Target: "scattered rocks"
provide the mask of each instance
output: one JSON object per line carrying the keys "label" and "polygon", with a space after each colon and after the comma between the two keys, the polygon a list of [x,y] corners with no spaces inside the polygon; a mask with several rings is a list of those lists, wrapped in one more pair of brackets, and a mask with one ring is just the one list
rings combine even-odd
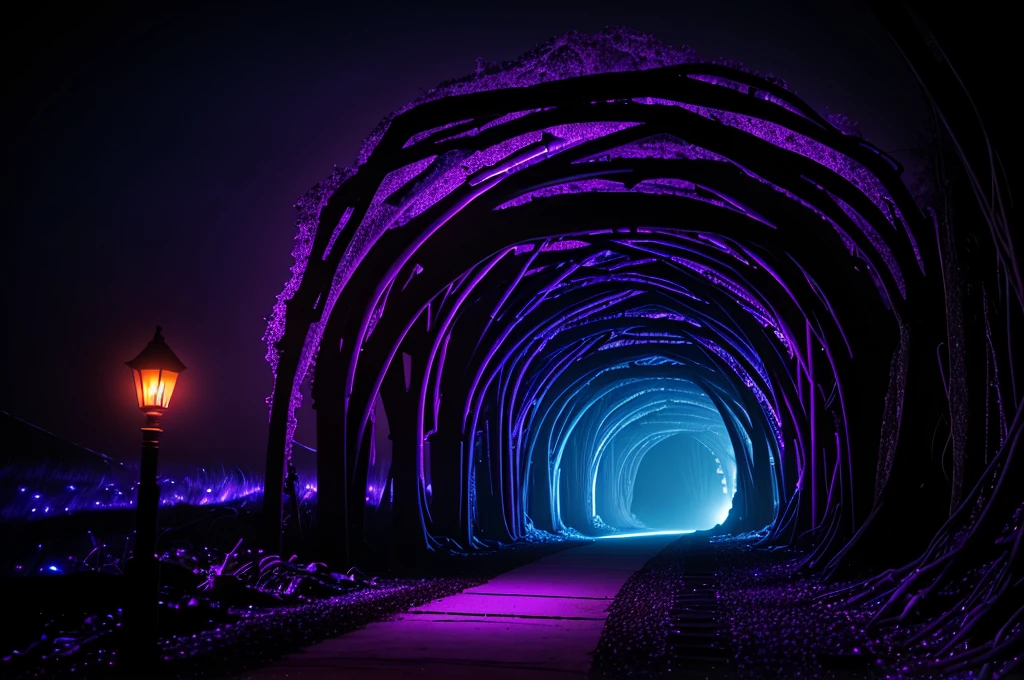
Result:
{"label": "scattered rocks", "polygon": [[[761,680],[773,679],[844,680],[884,678],[891,669],[883,644],[866,634],[867,613],[837,611],[817,598],[827,589],[812,580],[793,577],[794,553],[755,551],[744,541],[708,543],[705,537],[685,536],[664,549],[629,579],[613,602],[597,651],[591,674],[593,680],[628,678],[698,677]],[[684,603],[686,583],[699,574],[702,588],[714,581],[717,590],[715,613],[706,623],[714,629],[708,637],[708,654],[702,656],[689,640],[686,653],[698,658],[720,658],[727,648],[729,661],[723,666],[687,664],[673,644],[674,612]],[[835,583],[826,590],[842,587]]]}

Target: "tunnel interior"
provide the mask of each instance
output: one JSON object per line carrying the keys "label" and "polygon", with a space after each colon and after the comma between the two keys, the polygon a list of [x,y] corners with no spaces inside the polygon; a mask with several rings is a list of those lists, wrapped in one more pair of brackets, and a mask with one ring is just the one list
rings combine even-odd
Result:
{"label": "tunnel interior", "polygon": [[[317,528],[323,560],[336,561],[387,544],[466,552],[513,542],[538,533],[598,536],[649,530],[703,530],[754,537],[763,546],[803,546],[805,570],[840,578],[888,568],[890,607],[902,609],[915,583],[929,590],[961,569],[937,569],[965,547],[984,541],[990,559],[1001,531],[1020,534],[1020,497],[1006,491],[1021,422],[1010,334],[1020,317],[1021,283],[999,214],[969,190],[943,196],[909,191],[901,164],[860,136],[843,117],[816,113],[779,80],[699,57],[623,28],[592,35],[567,34],[513,61],[443,84],[384,120],[368,139],[355,167],[337,170],[301,200],[292,276],[280,296],[266,334],[274,381],[266,488],[280,487],[304,384],[310,383],[317,431]],[[952,202],[991,229],[969,232],[928,200]],[[1001,584],[1020,568],[1016,552],[999,557]],[[280,512],[270,505],[268,532],[280,531]]]}
{"label": "tunnel interior", "polygon": [[[633,511],[638,473],[652,449],[663,459],[667,436],[691,469],[678,473],[677,502],[691,507],[695,525],[783,533],[799,526],[854,525],[859,500],[853,480],[866,458],[851,455],[859,419],[875,418],[889,386],[886,363],[843,384],[856,350],[891,356],[898,348],[900,316],[924,271],[914,232],[926,219],[899,178],[899,166],[876,149],[818,116],[781,85],[729,67],[701,62],[688,51],[654,47],[648,38],[622,30],[572,47],[582,66],[556,47],[441,88],[388,120],[367,143],[362,166],[338,173],[306,198],[295,273],[270,328],[272,364],[285,358],[280,349],[305,288],[315,301],[284,375],[293,385],[285,423],[291,429],[302,382],[310,378],[317,423],[320,514],[338,517],[346,536],[372,542],[366,514],[386,512],[399,533],[420,534],[427,547],[448,543],[464,548],[521,538],[527,531],[602,533],[645,528]],[[627,50],[648,60],[639,71],[609,63],[609,53]],[[715,478],[700,473],[694,446],[706,452]]]}

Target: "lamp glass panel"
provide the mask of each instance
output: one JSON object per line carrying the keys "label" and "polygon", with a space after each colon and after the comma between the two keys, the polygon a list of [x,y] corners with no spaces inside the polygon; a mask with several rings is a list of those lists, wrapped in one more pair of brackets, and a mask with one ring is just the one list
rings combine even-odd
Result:
{"label": "lamp glass panel", "polygon": [[178,375],[178,372],[156,369],[144,369],[134,371],[137,395],[140,408],[167,408],[175,386]]}

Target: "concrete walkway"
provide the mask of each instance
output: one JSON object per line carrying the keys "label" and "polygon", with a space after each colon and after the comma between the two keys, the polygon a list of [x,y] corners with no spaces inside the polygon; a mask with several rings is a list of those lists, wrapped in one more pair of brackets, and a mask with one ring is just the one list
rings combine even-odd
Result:
{"label": "concrete walkway", "polygon": [[655,536],[604,540],[553,554],[497,577],[482,585],[410,610],[394,621],[375,623],[363,629],[315,645],[286,658],[269,668],[242,676],[243,680],[325,680],[339,678],[485,678],[491,680],[518,678],[533,680],[584,678],[589,668],[612,600],[629,576],[678,536]]}

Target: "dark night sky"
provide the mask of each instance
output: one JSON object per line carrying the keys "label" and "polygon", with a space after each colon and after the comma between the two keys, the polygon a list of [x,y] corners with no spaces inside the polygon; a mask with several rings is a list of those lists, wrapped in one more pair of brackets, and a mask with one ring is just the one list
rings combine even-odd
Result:
{"label": "dark night sky", "polygon": [[159,322],[170,344],[188,366],[165,421],[164,461],[194,465],[218,462],[261,468],[271,374],[264,360],[263,322],[289,273],[295,199],[338,165],[351,164],[364,137],[382,117],[441,81],[472,72],[476,58],[507,60],[566,30],[592,31],[614,23],[653,33],[665,43],[691,45],[707,58],[726,57],[783,77],[816,108],[849,114],[870,140],[889,151],[921,146],[926,110],[911,75],[892,44],[867,10],[854,3],[839,3],[664,2],[653,5],[626,1],[536,4],[475,2],[456,9],[402,8],[390,2],[342,3],[329,7],[290,3],[275,7],[134,5],[130,15],[90,7],[71,14],[47,13],[5,26],[5,189],[2,257],[4,308],[0,408],[77,442],[126,460],[136,456],[140,419],[124,362],[142,348]]}

